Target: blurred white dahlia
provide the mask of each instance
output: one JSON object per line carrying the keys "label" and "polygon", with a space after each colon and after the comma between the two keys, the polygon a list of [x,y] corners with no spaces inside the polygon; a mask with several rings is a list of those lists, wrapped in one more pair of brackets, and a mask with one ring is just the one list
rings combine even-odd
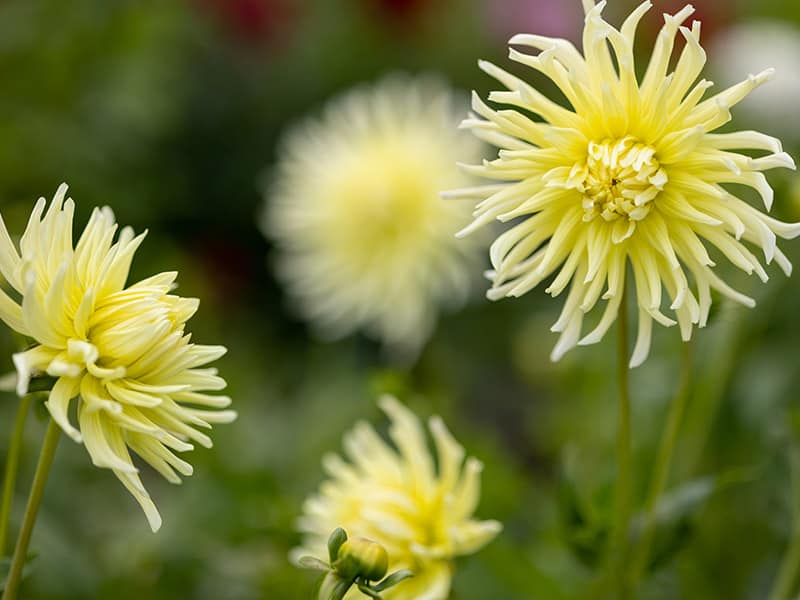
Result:
{"label": "blurred white dahlia", "polygon": [[[711,133],[731,120],[730,108],[773,75],[769,69],[703,101],[711,82],[698,78],[706,61],[700,42],[700,22],[694,21],[690,28],[681,25],[693,12],[691,5],[666,18],[643,78],[637,81],[633,41],[638,23],[652,3],[644,1],[617,30],[600,17],[605,4],[584,0],[583,55],[569,41],[528,34],[515,35],[509,43],[541,50],[536,56],[510,49],[510,58],[549,77],[565,96],[571,108],[561,107],[519,78],[483,61],[479,66],[508,89],[491,93],[488,100],[509,107],[496,111],[473,94],[473,115],[463,123],[479,137],[500,149],[497,159],[467,169],[470,173],[497,180],[496,184],[447,195],[479,199],[473,223],[460,233],[464,235],[494,220],[516,222],[495,240],[490,250],[493,286],[488,297],[521,296],[553,275],[546,290],[554,297],[571,287],[560,317],[552,329],[562,334],[551,355],[555,361],[575,345],[599,342],[618,315],[630,264],[638,307],[638,337],[630,363],[634,367],[647,359],[653,321],[669,326],[679,324],[683,340],[689,340],[694,325],[706,325],[713,290],[750,307],[755,301],[731,288],[716,273],[711,255],[726,259],[745,272],[766,281],[768,275],[750,247],[761,251],[767,264],[774,260],[788,276],[792,265],[776,245],[776,237],[793,238],[800,234],[800,224],[787,224],[771,218],[735,195],[739,190],[730,185],[754,188],[769,211],[774,195],[762,171],[778,167],[794,168],[793,159],[782,150],[778,139],[753,131]],[[601,319],[589,334],[582,334],[584,318],[601,299],[608,301]],[[673,70],[668,72],[677,32],[686,42]],[[733,150],[766,152],[755,158]],[[664,295],[675,320],[663,312]]]}
{"label": "blurred white dahlia", "polygon": [[292,553],[295,558],[305,555],[325,556],[328,536],[336,527],[342,527],[352,536],[364,537],[383,545],[389,555],[389,572],[409,568],[415,576],[383,594],[386,600],[445,600],[449,595],[454,566],[452,561],[458,556],[474,553],[496,536],[503,527],[496,521],[479,521],[472,518],[479,501],[481,462],[471,457],[464,461],[465,449],[452,437],[440,417],[431,417],[429,424],[437,454],[436,460],[431,456],[424,429],[416,416],[393,397],[385,396],[378,402],[391,421],[389,434],[394,446],[387,444],[368,423],[360,422],[344,437],[344,448],[350,463],[335,455],[326,456],[323,463],[329,477],[321,486],[319,492],[306,500],[298,528],[304,535],[303,546]]}
{"label": "blurred white dahlia", "polygon": [[[146,234],[135,236],[131,228],[123,228],[114,242],[117,226],[110,208],[96,209],[73,249],[73,200],[63,200],[68,186],[61,184],[45,215],[45,199],[38,200],[17,249],[0,217],[0,273],[7,280],[17,300],[0,290],[0,318],[11,328],[34,341],[30,349],[13,356],[18,375],[17,393],[24,396],[31,376],[45,374],[57,378],[45,406],[54,420],[75,442],[83,442],[95,466],[111,469],[142,507],[152,529],[158,530],[162,519],[144,487],[128,451],[132,450],[172,483],[181,483],[178,474],[190,476],[193,467],[173,454],[193,449],[192,441],[210,448],[212,440],[200,430],[235,419],[234,411],[217,409],[229,406],[230,398],[205,393],[225,388],[225,382],[213,368],[199,368],[225,354],[225,347],[192,344],[183,326],[198,308],[198,300],[171,295],[177,272],[163,273],[125,287],[133,255]],[[77,397],[77,429],[69,419],[71,401]]]}
{"label": "blurred white dahlia", "polygon": [[438,196],[441,189],[468,182],[455,166],[458,159],[476,159],[480,154],[480,145],[473,137],[457,130],[458,104],[454,95],[444,84],[433,78],[413,78],[394,75],[370,87],[359,87],[330,102],[322,118],[312,118],[291,129],[284,139],[264,221],[264,231],[273,238],[278,250],[278,273],[301,312],[326,335],[336,337],[361,329],[401,355],[414,355],[430,335],[440,306],[454,306],[464,301],[481,255],[479,241],[461,247],[453,235],[470,221],[471,207],[466,203],[447,203]]}
{"label": "blurred white dahlia", "polygon": [[734,82],[741,76],[742,70],[756,70],[768,63],[776,68],[775,78],[766,86],[750,96],[742,105],[743,116],[757,125],[773,128],[781,132],[782,137],[797,141],[800,136],[800,121],[797,117],[797,107],[800,102],[800,65],[796,59],[800,54],[800,29],[786,21],[772,20],[753,20],[749,19],[721,31],[715,35],[710,57],[710,67],[723,83]]}

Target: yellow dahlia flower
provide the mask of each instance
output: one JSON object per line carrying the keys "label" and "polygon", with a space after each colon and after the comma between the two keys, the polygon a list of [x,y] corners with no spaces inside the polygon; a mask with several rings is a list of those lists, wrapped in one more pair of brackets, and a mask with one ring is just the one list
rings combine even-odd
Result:
{"label": "yellow dahlia flower", "polygon": [[[173,453],[191,450],[193,441],[210,448],[212,440],[200,430],[235,419],[233,410],[209,410],[229,406],[229,397],[210,395],[206,391],[223,389],[226,384],[213,368],[199,368],[225,354],[225,347],[192,344],[183,326],[198,308],[198,300],[171,295],[177,273],[163,273],[125,287],[132,259],[145,234],[135,236],[131,228],[123,228],[114,242],[117,226],[110,208],[95,209],[74,249],[72,239],[74,202],[64,198],[67,186],[61,185],[45,215],[45,199],[38,200],[17,249],[0,217],[0,272],[20,301],[0,290],[0,318],[14,330],[34,341],[30,349],[13,356],[18,375],[17,393],[25,395],[31,375],[46,374],[57,378],[45,404],[55,422],[76,442],[83,442],[95,466],[111,469],[140,504],[154,532],[162,521],[142,482],[129,454],[129,448],[172,483],[181,483],[178,474],[190,476],[193,467]],[[68,415],[73,398],[77,398],[77,428],[71,424]]]}
{"label": "yellow dahlia flower", "polygon": [[361,328],[401,354],[413,355],[430,335],[439,305],[456,305],[464,299],[469,289],[473,269],[480,261],[478,242],[460,247],[453,235],[470,221],[469,203],[447,203],[438,196],[443,187],[464,185],[467,181],[455,166],[456,160],[479,157],[479,142],[455,128],[459,120],[454,95],[436,79],[392,76],[371,87],[358,88],[332,101],[321,118],[311,119],[292,129],[285,138],[265,220],[265,230],[274,240],[279,251],[278,273],[304,314],[327,335],[337,337]]}
{"label": "yellow dahlia flower", "polygon": [[299,522],[299,528],[305,535],[303,547],[295,550],[294,555],[324,556],[328,535],[338,527],[343,527],[349,535],[366,537],[384,546],[389,556],[389,572],[409,568],[415,576],[385,593],[386,600],[444,600],[449,596],[454,557],[475,552],[497,535],[502,527],[497,521],[474,521],[473,514],[479,501],[482,464],[471,456],[464,463],[464,450],[451,435],[439,417],[430,418],[429,427],[437,453],[436,460],[431,456],[423,427],[418,418],[394,398],[386,396],[378,402],[391,421],[389,433],[394,447],[383,441],[370,425],[361,421],[344,439],[344,447],[350,463],[335,455],[326,455],[323,464],[330,477],[304,505],[304,513]]}
{"label": "yellow dahlia flower", "polygon": [[[549,76],[572,107],[562,107],[519,78],[485,61],[479,66],[508,89],[491,93],[488,100],[508,107],[497,111],[473,95],[473,115],[464,122],[477,136],[499,148],[498,158],[467,169],[498,183],[449,194],[479,198],[474,222],[460,233],[464,235],[494,220],[516,222],[495,240],[490,250],[493,286],[488,297],[521,296],[553,275],[546,290],[555,297],[571,286],[560,317],[552,329],[561,334],[551,357],[556,360],[575,345],[599,342],[618,315],[630,263],[638,305],[639,331],[630,366],[640,365],[648,355],[653,321],[669,327],[677,322],[684,340],[689,340],[694,325],[706,325],[713,290],[750,307],[755,301],[732,289],[715,272],[712,257],[724,257],[739,268],[766,281],[768,276],[751,247],[761,251],[767,264],[774,260],[788,276],[792,266],[776,245],[776,236],[790,239],[800,234],[800,225],[778,222],[736,196],[743,186],[755,189],[769,211],[774,195],[762,171],[778,167],[795,168],[776,138],[752,131],[711,133],[731,119],[730,108],[773,75],[769,69],[704,100],[710,81],[697,80],[706,59],[700,43],[700,22],[681,26],[694,10],[690,5],[674,15],[667,15],[642,80],[637,80],[633,47],[636,25],[652,4],[644,1],[617,30],[600,17],[605,4],[584,0],[586,15],[582,55],[569,41],[525,34],[514,36],[509,43],[541,50],[536,56],[511,49],[509,58]],[[606,308],[592,332],[582,335],[584,317],[603,298]],[[673,70],[668,74],[675,36],[679,32],[686,42]],[[758,159],[734,150],[766,152]],[[674,319],[663,311],[665,294]]]}

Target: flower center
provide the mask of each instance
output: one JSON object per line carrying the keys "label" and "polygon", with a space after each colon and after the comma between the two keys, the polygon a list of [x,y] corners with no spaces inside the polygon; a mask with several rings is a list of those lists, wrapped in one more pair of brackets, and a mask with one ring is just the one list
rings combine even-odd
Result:
{"label": "flower center", "polygon": [[626,216],[629,221],[639,221],[645,218],[651,209],[653,200],[664,187],[669,179],[655,157],[655,150],[631,137],[626,137],[618,140],[605,140],[601,142],[589,142],[586,164],[581,171],[583,178],[582,184],[577,186],[583,195],[584,221],[591,221],[599,215],[605,220],[611,222]]}

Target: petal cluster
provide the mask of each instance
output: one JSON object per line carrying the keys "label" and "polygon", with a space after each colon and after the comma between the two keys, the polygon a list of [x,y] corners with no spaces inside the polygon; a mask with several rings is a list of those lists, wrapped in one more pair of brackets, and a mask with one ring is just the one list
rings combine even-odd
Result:
{"label": "petal cluster", "polygon": [[[56,379],[46,405],[52,417],[73,440],[84,444],[95,466],[111,469],[141,505],[154,532],[162,521],[133,464],[130,449],[173,484],[192,473],[192,466],[174,453],[192,450],[194,442],[210,448],[212,442],[203,429],[235,419],[234,411],[217,409],[228,407],[231,398],[206,393],[223,389],[226,384],[214,368],[201,368],[225,354],[225,347],[193,344],[184,324],[198,309],[198,301],[171,294],[178,273],[168,271],[126,287],[131,261],[145,234],[135,236],[131,228],[123,228],[117,237],[117,226],[110,208],[95,209],[76,245],[72,245],[74,202],[65,198],[66,185],[61,185],[47,211],[45,199],[38,200],[17,249],[0,217],[0,272],[10,286],[10,295],[0,290],[0,319],[33,342],[29,349],[13,356],[18,375],[18,394],[26,394],[30,377],[44,373]],[[73,426],[70,414],[74,406],[78,422]]]}
{"label": "petal cluster", "polygon": [[278,272],[302,313],[326,334],[336,337],[362,329],[401,355],[413,355],[428,338],[440,307],[458,305],[467,295],[475,268],[480,264],[481,245],[477,239],[462,247],[453,235],[470,221],[470,203],[446,203],[438,195],[442,188],[464,185],[469,180],[455,168],[455,161],[478,158],[481,146],[473,137],[456,129],[459,119],[455,95],[439,80],[395,75],[368,87],[355,89],[332,101],[321,118],[312,118],[294,127],[285,138],[265,214],[264,230],[278,246]]}
{"label": "petal cluster", "polygon": [[[698,21],[684,25],[694,9],[689,5],[674,15],[667,15],[642,78],[638,79],[633,46],[637,24],[652,5],[644,1],[617,30],[601,18],[605,2],[584,1],[586,15],[582,53],[566,40],[526,34],[514,36],[509,43],[538,53],[510,49],[510,59],[545,75],[560,89],[569,106],[561,106],[521,79],[486,61],[479,66],[506,88],[488,95],[495,108],[473,95],[473,113],[462,125],[499,149],[497,158],[466,169],[497,183],[447,193],[451,196],[477,199],[473,222],[461,236],[495,220],[514,224],[497,238],[490,249],[492,287],[489,298],[520,296],[547,280],[546,292],[555,297],[568,290],[562,313],[552,330],[561,334],[551,356],[555,361],[575,345],[597,343],[619,315],[627,280],[632,278],[638,312],[639,331],[630,366],[640,365],[648,355],[653,322],[679,326],[683,340],[689,340],[694,326],[706,325],[714,291],[750,307],[755,301],[730,287],[715,271],[715,260],[723,259],[766,282],[765,265],[774,261],[789,276],[792,266],[776,244],[776,237],[793,238],[800,234],[800,225],[777,221],[738,196],[753,191],[769,212],[774,194],[762,171],[778,167],[795,168],[778,139],[753,131],[713,132],[731,120],[730,109],[773,74],[768,69],[708,98],[706,93],[713,83],[699,78],[705,62]],[[588,334],[584,330],[585,316],[605,301],[605,308]],[[670,69],[677,35],[686,43]]]}
{"label": "petal cluster", "polygon": [[368,423],[360,423],[344,437],[344,446],[349,462],[336,455],[325,456],[324,466],[329,476],[317,494],[306,500],[299,527],[305,535],[303,548],[295,550],[296,555],[324,555],[326,540],[334,529],[341,526],[350,534],[375,540],[386,548],[390,559],[389,570],[410,569],[415,576],[385,593],[387,600],[443,600],[449,596],[454,557],[475,552],[499,533],[501,526],[497,521],[477,521],[472,517],[479,501],[482,464],[474,458],[464,460],[465,452],[438,417],[430,418],[429,426],[437,453],[436,460],[429,451],[425,432],[418,418],[394,398],[386,396],[380,400],[380,405],[391,421],[389,433],[393,445],[387,444]]}

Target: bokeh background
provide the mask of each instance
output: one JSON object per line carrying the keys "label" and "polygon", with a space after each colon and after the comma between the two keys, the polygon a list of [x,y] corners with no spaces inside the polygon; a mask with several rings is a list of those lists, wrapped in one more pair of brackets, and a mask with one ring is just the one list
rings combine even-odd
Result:
{"label": "bokeh background", "polygon": [[[374,399],[392,391],[424,417],[441,413],[459,440],[486,464],[479,517],[501,519],[506,531],[482,552],[458,562],[454,599],[585,599],[610,522],[615,417],[613,333],[599,346],[575,350],[555,366],[547,358],[556,336],[548,331],[561,306],[538,289],[521,300],[489,303],[478,287],[466,309],[446,316],[414,365],[399,367],[386,362],[377,345],[357,336],[333,343],[319,341],[292,312],[271,271],[273,253],[258,225],[277,140],[284,128],[352,85],[394,71],[441,73],[457,88],[488,93],[493,83],[475,67],[479,57],[507,65],[505,41],[522,30],[576,39],[583,23],[579,0],[70,0],[7,0],[0,5],[0,210],[11,231],[21,231],[34,200],[68,181],[82,227],[93,205],[109,204],[121,223],[150,232],[134,263],[133,278],[178,268],[181,294],[203,298],[200,311],[190,324],[197,341],[226,344],[231,352],[219,363],[240,416],[235,424],[214,429],[215,449],[193,451],[194,476],[175,488],[150,471],[144,478],[164,516],[164,528],[153,536],[134,501],[107,471],[93,468],[83,448],[63,438],[31,547],[39,556],[23,597],[52,600],[103,599],[309,599],[315,576],[290,566],[286,553],[300,540],[293,527],[303,499],[321,480],[320,456],[339,447],[342,433],[359,417],[385,426]],[[791,512],[800,508],[789,483],[798,445],[797,402],[800,279],[787,280],[773,268],[769,285],[731,275],[760,305],[752,311],[721,302],[709,327],[696,333],[692,396],[681,436],[670,505],[659,524],[657,560],[641,598],[763,599],[768,591],[791,532]],[[799,157],[800,5],[779,0],[697,1],[713,78],[720,86],[772,65],[780,68],[777,80],[755,93],[734,112],[738,128],[759,128],[784,139],[787,151]],[[649,362],[632,373],[637,495],[643,493],[668,400],[676,389],[681,351],[676,330],[658,330]],[[17,524],[44,428],[42,413],[29,421],[15,513]],[[800,219],[800,185],[792,174],[772,173],[778,217]],[[660,25],[660,12],[681,8],[682,2],[656,0],[642,27],[641,46],[649,47]],[[0,397],[1,434],[7,436],[17,403],[12,393]],[[10,371],[14,340],[4,331],[0,333],[0,371]],[[626,0],[610,0],[609,17],[616,24],[635,4]],[[783,244],[793,262],[800,262],[800,244]]]}

